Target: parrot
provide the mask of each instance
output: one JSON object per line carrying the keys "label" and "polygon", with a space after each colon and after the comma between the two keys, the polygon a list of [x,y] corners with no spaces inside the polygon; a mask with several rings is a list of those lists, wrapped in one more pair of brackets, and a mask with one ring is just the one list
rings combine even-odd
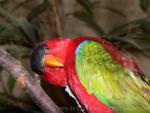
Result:
{"label": "parrot", "polygon": [[66,88],[66,90],[76,101],[80,108],[84,107],[88,113],[150,113],[150,83],[148,77],[145,76],[141,70],[139,65],[128,55],[126,55],[116,47],[110,42],[103,38],[92,37],[84,36],[80,37],[72,38],[59,38],[50,40],[46,40],[35,46],[32,53],[30,62],[32,70],[36,73],[42,76],[42,78],[46,80],[50,84]]}

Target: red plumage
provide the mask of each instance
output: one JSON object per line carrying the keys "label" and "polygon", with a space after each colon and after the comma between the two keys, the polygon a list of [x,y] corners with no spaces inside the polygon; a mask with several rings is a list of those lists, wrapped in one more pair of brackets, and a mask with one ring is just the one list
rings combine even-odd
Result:
{"label": "red plumage", "polygon": [[89,94],[86,90],[82,85],[78,77],[75,66],[75,51],[78,45],[82,42],[86,40],[92,40],[97,42],[101,44],[107,52],[109,52],[112,58],[118,62],[123,66],[130,69],[138,75],[140,75],[141,72],[139,68],[135,62],[130,58],[126,58],[119,50],[110,43],[107,41],[101,38],[83,37],[79,37],[81,38],[71,39],[62,39],[50,41],[46,41],[42,43],[46,44],[50,49],[51,50],[46,52],[47,56],[49,54],[54,55],[58,57],[62,60],[64,64],[64,68],[59,69],[50,69],[46,67],[44,69],[44,78],[51,83],[57,85],[64,86],[68,84],[75,95],[78,99],[81,104],[84,105],[89,113],[113,113],[113,111],[106,106],[92,94]]}

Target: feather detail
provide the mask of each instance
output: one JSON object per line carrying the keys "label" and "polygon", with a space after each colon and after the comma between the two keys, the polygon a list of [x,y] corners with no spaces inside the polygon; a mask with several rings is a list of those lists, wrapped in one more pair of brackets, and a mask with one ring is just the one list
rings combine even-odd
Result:
{"label": "feather detail", "polygon": [[72,92],[69,86],[67,85],[66,84],[65,90],[69,95],[71,97],[75,100],[79,107],[80,108],[82,108],[81,104],[79,102],[75,96]]}
{"label": "feather detail", "polygon": [[[131,70],[127,68],[122,66],[119,62],[115,61],[109,53],[105,50],[103,46],[98,43],[94,41],[89,40],[85,40],[78,46],[75,53],[76,55],[76,70],[78,74],[81,84],[85,87],[89,94],[93,94],[101,101],[107,106],[112,109],[117,113],[149,113],[150,111],[150,98],[147,92],[149,91],[148,84],[144,81]],[[124,58],[126,58],[125,55]]]}

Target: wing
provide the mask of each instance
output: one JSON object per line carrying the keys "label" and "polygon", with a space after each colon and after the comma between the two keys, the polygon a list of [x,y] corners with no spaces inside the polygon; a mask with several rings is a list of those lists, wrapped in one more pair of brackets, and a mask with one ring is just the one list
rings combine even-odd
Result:
{"label": "wing", "polygon": [[112,59],[109,53],[104,49],[100,43],[89,40],[85,40],[87,41],[84,41],[77,47],[76,52],[76,62],[75,60],[76,66],[76,70],[81,83],[86,89],[90,95],[92,93],[101,101],[106,105],[118,113],[149,113],[150,111],[150,89],[147,83],[140,78],[140,77],[135,75],[135,73],[119,64],[117,61],[112,60]]}

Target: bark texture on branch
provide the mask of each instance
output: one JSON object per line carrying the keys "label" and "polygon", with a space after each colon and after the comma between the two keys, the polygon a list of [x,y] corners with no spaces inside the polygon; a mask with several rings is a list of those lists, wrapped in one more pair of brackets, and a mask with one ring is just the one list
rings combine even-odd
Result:
{"label": "bark texture on branch", "polygon": [[0,49],[0,66],[10,73],[17,81],[19,83],[20,87],[22,87],[25,91],[26,93],[30,95],[31,99],[35,102],[37,106],[39,106],[44,113],[63,113],[61,109],[56,105],[55,104],[51,99],[44,91],[41,87],[29,74],[25,69],[21,63],[21,62],[17,60],[14,58],[4,50],[1,47]]}

